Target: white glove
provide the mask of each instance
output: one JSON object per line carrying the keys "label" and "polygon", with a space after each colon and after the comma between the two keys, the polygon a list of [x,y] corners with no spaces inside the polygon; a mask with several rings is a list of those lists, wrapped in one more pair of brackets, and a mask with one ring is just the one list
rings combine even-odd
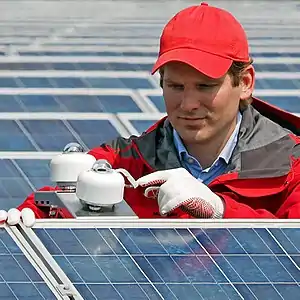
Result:
{"label": "white glove", "polygon": [[137,180],[137,183],[141,186],[146,188],[144,194],[147,197],[153,197],[157,199],[161,216],[162,215],[166,215],[179,207],[192,216],[198,218],[222,218],[224,211],[224,204],[222,199],[214,193],[204,184],[195,178],[184,168],[178,168],[162,171],[158,171],[142,177]]}
{"label": "white glove", "polygon": [[9,225],[15,225],[19,224],[21,220],[26,227],[32,227],[35,223],[36,219],[35,218],[34,212],[29,208],[25,208],[20,211],[19,210],[15,208],[11,208],[7,213],[5,210],[0,210],[0,223],[6,222]]}

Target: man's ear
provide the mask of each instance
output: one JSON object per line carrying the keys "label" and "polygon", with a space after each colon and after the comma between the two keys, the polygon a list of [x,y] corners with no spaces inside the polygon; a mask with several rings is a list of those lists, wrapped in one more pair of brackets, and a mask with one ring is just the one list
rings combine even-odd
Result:
{"label": "man's ear", "polygon": [[242,73],[241,76],[241,82],[240,82],[242,89],[240,97],[241,100],[245,100],[250,98],[252,96],[254,88],[255,82],[255,71],[253,66],[251,65],[247,67],[246,68]]}

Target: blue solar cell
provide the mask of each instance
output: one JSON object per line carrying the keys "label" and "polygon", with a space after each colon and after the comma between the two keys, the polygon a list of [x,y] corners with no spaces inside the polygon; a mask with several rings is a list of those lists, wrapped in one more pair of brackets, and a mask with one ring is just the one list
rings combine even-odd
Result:
{"label": "blue solar cell", "polygon": [[150,99],[160,112],[164,112],[166,111],[164,99],[162,96],[148,96],[149,100]]}
{"label": "blue solar cell", "polygon": [[19,101],[21,104],[24,111],[33,112],[56,112],[63,111],[64,107],[58,102],[54,96],[50,95],[31,95],[25,94],[27,95],[18,95],[16,96]]}
{"label": "blue solar cell", "polygon": [[262,99],[269,103],[279,107],[287,111],[295,113],[300,113],[300,97],[294,96],[263,96]]}
{"label": "blue solar cell", "polygon": [[264,80],[258,80],[258,78],[255,82],[255,89],[266,89],[268,88],[264,82]]}
{"label": "blue solar cell", "polygon": [[0,80],[0,86],[1,88],[4,87],[16,88],[20,86],[17,81],[13,77],[9,77],[5,78],[6,77],[1,77]]}
{"label": "blue solar cell", "polygon": [[55,97],[60,104],[61,102],[61,106],[65,108],[64,110],[66,111],[75,112],[105,112],[105,110],[102,104],[96,96],[88,95],[58,95],[60,96],[55,96]]}
{"label": "blue solar cell", "polygon": [[151,120],[129,120],[130,122],[137,131],[137,132],[141,134],[142,133],[145,131],[157,121],[158,120],[155,119]]}
{"label": "blue solar cell", "polygon": [[54,86],[47,77],[18,77],[24,87],[29,88],[53,88]]}
{"label": "blue solar cell", "polygon": [[3,112],[22,112],[23,110],[23,108],[20,103],[14,95],[7,95],[4,94],[0,95],[0,111]]}
{"label": "blue solar cell", "polygon": [[[215,230],[209,230],[209,229],[204,231],[201,235],[198,232],[197,237],[201,237],[201,241],[204,239],[208,241],[214,245],[217,250],[214,253],[222,252],[224,254],[245,254],[246,252],[244,248],[240,245],[236,239],[231,233],[231,232],[226,229],[221,229],[217,231]],[[211,247],[206,247],[207,251],[212,252],[210,251]],[[207,243],[203,243],[204,247],[208,244]]]}
{"label": "blue solar cell", "polygon": [[48,64],[49,68],[47,69],[60,70],[76,70],[78,69],[76,65],[78,64],[74,63],[50,63]]}
{"label": "blue solar cell", "polygon": [[35,148],[15,121],[11,120],[0,120],[0,126],[1,130],[0,137],[0,150],[3,151],[33,151],[37,150]]}
{"label": "blue solar cell", "polygon": [[290,68],[296,72],[299,72],[300,70],[300,64],[292,64],[288,66],[292,67]]}
{"label": "blue solar cell", "polygon": [[299,286],[291,284],[276,284],[275,287],[281,295],[283,299],[291,299],[291,300],[295,299],[294,297],[299,294]]}
{"label": "blue solar cell", "polygon": [[107,120],[68,120],[69,124],[74,128],[75,132],[77,132],[81,139],[88,147],[88,148],[92,148],[98,146],[104,142],[114,139],[120,135],[116,128]]}
{"label": "blue solar cell", "polygon": [[95,78],[87,77],[85,78],[84,78],[88,85],[93,88],[117,88],[115,89],[126,88],[135,89],[140,88],[149,89],[153,88],[153,86],[147,79],[143,78],[107,78],[103,77]]}
{"label": "blue solar cell", "polygon": [[[277,243],[268,230],[244,228],[234,229],[173,229],[169,228],[161,229],[136,228],[122,229],[99,229],[95,228],[87,229],[54,229],[35,229],[36,233],[54,258],[82,294],[86,300],[97,298],[100,294],[109,299],[131,299],[132,291],[136,292],[136,299],[147,299],[144,295],[151,295],[151,299],[186,299],[187,295],[189,299],[254,299],[292,299],[299,291],[300,274],[295,266],[299,263],[300,259],[297,254],[297,261],[292,262],[290,257],[282,254],[278,255],[272,251]],[[293,241],[299,236],[299,229],[270,229],[275,233],[279,232]],[[196,243],[205,249],[206,253],[197,254]],[[227,250],[236,248],[237,244],[243,251],[236,252]],[[290,287],[294,294],[287,295],[286,286]],[[260,237],[268,236],[266,243]]]}
{"label": "blue solar cell", "polygon": [[123,51],[122,56],[133,56],[148,57],[152,57],[156,58],[156,57],[158,53],[156,52],[137,52],[131,51],[133,52],[124,52]]}
{"label": "blue solar cell", "polygon": [[294,283],[296,278],[297,281],[299,281],[300,275],[295,278],[290,274],[288,272],[277,258],[276,256],[252,256],[252,258],[255,263],[264,273],[270,282],[274,282],[283,283],[283,282],[290,283]]}
{"label": "blue solar cell", "polygon": [[122,71],[128,71],[126,70],[135,71],[148,71],[150,72],[153,66],[153,64],[147,64],[129,63],[112,63],[112,62],[108,64],[109,68],[109,70]]}
{"label": "blue solar cell", "polygon": [[299,89],[300,87],[300,85],[298,81],[293,79],[285,79],[283,78],[279,79],[269,78],[266,78],[262,79],[258,79],[256,80],[256,84],[261,84],[262,87],[266,89]]}
{"label": "blue solar cell", "polygon": [[70,51],[66,52],[62,51],[43,51],[35,52],[19,51],[19,54],[22,56],[74,56],[124,56],[136,56],[141,57],[156,56],[156,52],[124,52],[104,51],[100,51],[102,52],[96,51]]}
{"label": "blue solar cell", "polygon": [[109,68],[109,63],[105,63],[91,62],[78,62],[75,64],[76,68],[76,69],[81,70],[95,71],[104,70],[111,70],[110,66]]}
{"label": "blue solar cell", "polygon": [[96,96],[86,95],[63,95],[61,96],[56,96],[56,99],[65,107],[67,111],[80,112],[106,112],[110,113],[127,112],[141,112],[141,110],[133,100],[130,96],[124,95],[100,95]]}
{"label": "blue solar cell", "polygon": [[152,89],[155,87],[147,80],[149,79],[139,78],[123,78],[121,79],[123,83],[127,88],[136,89]]}
{"label": "blue solar cell", "polygon": [[[232,236],[239,244],[245,252],[251,255],[252,254],[271,254],[271,250],[260,237],[253,229],[244,229],[243,232],[237,229],[231,229],[230,232]],[[207,229],[206,229],[206,233],[210,236]],[[224,253],[223,250],[222,253]]]}
{"label": "blue solar cell", "polygon": [[300,244],[299,237],[300,233],[299,230],[293,229],[282,230],[278,229],[270,229],[270,234],[274,236],[279,243],[285,250],[287,253],[292,254],[299,254]]}
{"label": "blue solar cell", "polygon": [[22,176],[19,172],[14,165],[11,160],[6,159],[4,160],[0,160],[0,209],[7,209],[18,206],[24,200],[26,196],[32,192],[32,190],[28,183]]}
{"label": "blue solar cell", "polygon": [[1,293],[0,298],[9,300],[22,299],[32,299],[37,300],[48,299],[54,300],[55,298],[51,291],[40,276],[27,259],[19,248],[8,234],[3,228],[0,228],[0,289]]}
{"label": "blue solar cell", "polygon": [[0,95],[0,111],[7,112],[21,112],[25,111],[32,112],[58,112],[62,111],[71,112],[105,112],[109,113],[128,112],[143,112],[129,95],[100,95],[96,96],[88,95],[43,95],[27,94],[25,95]]}
{"label": "blue solar cell", "polygon": [[0,70],[44,70],[48,69],[47,64],[43,63],[29,63],[23,62],[19,63],[14,62],[10,63],[0,63]]}
{"label": "blue solar cell", "polygon": [[258,57],[300,57],[300,53],[286,52],[281,53],[277,52],[255,52],[251,53],[251,55],[253,58]]}
{"label": "blue solar cell", "polygon": [[77,69],[84,70],[104,70],[123,71],[151,71],[153,64],[145,64],[131,63],[127,63],[112,62],[108,63],[76,63],[76,64]]}
{"label": "blue solar cell", "polygon": [[206,300],[221,300],[225,299],[232,300],[237,300],[241,299],[235,287],[229,284],[194,284],[195,287],[200,295]]}
{"label": "blue solar cell", "polygon": [[298,64],[285,64],[281,63],[271,64],[255,64],[255,61],[254,64],[253,64],[256,71],[257,72],[289,72],[293,71],[295,72],[299,70],[300,69],[300,65]]}
{"label": "blue solar cell", "polygon": [[27,177],[30,181],[35,187],[36,189],[53,184],[50,180],[50,172],[49,165],[50,161],[47,159],[16,159],[15,161],[22,171]]}
{"label": "blue solar cell", "polygon": [[67,143],[72,142],[78,142],[61,120],[22,120],[23,125],[30,134],[35,142],[42,150],[47,151],[60,151],[64,148]]}
{"label": "blue solar cell", "polygon": [[65,77],[61,77],[57,78],[51,77],[53,78],[49,78],[49,80],[54,87],[61,88],[83,88],[87,87],[87,85],[84,81],[79,78]]}
{"label": "blue solar cell", "polygon": [[[251,284],[249,286],[248,284],[250,291],[251,289],[252,293],[256,295],[257,299],[272,299],[277,300],[281,299],[282,300],[279,293],[276,290],[275,286],[270,284],[254,284],[256,285]],[[255,299],[253,296],[252,297]]]}
{"label": "blue solar cell", "polygon": [[35,52],[27,51],[29,52],[25,51],[20,51],[17,53],[21,56],[24,56],[22,55],[27,56],[40,56],[40,53],[39,52]]}

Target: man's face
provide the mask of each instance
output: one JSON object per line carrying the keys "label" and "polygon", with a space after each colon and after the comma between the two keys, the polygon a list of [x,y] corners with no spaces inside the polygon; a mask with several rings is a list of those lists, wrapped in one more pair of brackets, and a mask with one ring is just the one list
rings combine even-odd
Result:
{"label": "man's face", "polygon": [[186,64],[178,62],[171,62],[164,65],[163,78],[163,94],[165,101],[166,109],[170,122],[186,144],[203,144],[214,139],[218,134],[226,135],[226,131],[232,131],[236,124],[236,118],[239,108],[239,104],[243,91],[242,84],[236,88],[232,86],[231,77],[227,74],[221,78],[215,79],[208,77]]}

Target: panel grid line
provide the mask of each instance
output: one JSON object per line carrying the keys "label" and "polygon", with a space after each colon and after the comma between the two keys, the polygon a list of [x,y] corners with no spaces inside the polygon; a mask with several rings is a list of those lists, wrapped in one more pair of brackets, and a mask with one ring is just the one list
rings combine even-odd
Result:
{"label": "panel grid line", "polygon": [[116,235],[113,230],[109,229],[112,234],[115,238],[120,244],[131,259],[143,275],[148,281],[152,287],[161,299],[164,299],[160,292],[158,290],[155,286],[151,281],[144,271],[141,269],[139,265],[126,248],[124,244],[122,242]]}
{"label": "panel grid line", "polygon": [[[210,254],[201,243],[190,229],[188,229],[189,233],[193,236],[195,240],[200,246],[204,251],[206,254],[212,261],[218,269],[230,284],[235,291],[240,297],[240,298],[244,300],[244,298],[236,288],[232,282],[229,279],[225,273],[220,267]],[[239,278],[240,278],[242,282],[244,282],[242,278],[241,278],[239,274],[237,274]],[[210,238],[206,235],[209,240]],[[227,263],[231,266],[229,262]],[[253,292],[250,289],[251,293]],[[236,271],[232,268],[234,271],[234,272]],[[256,299],[255,295],[253,295]],[[226,261],[226,258],[225,259]]]}

